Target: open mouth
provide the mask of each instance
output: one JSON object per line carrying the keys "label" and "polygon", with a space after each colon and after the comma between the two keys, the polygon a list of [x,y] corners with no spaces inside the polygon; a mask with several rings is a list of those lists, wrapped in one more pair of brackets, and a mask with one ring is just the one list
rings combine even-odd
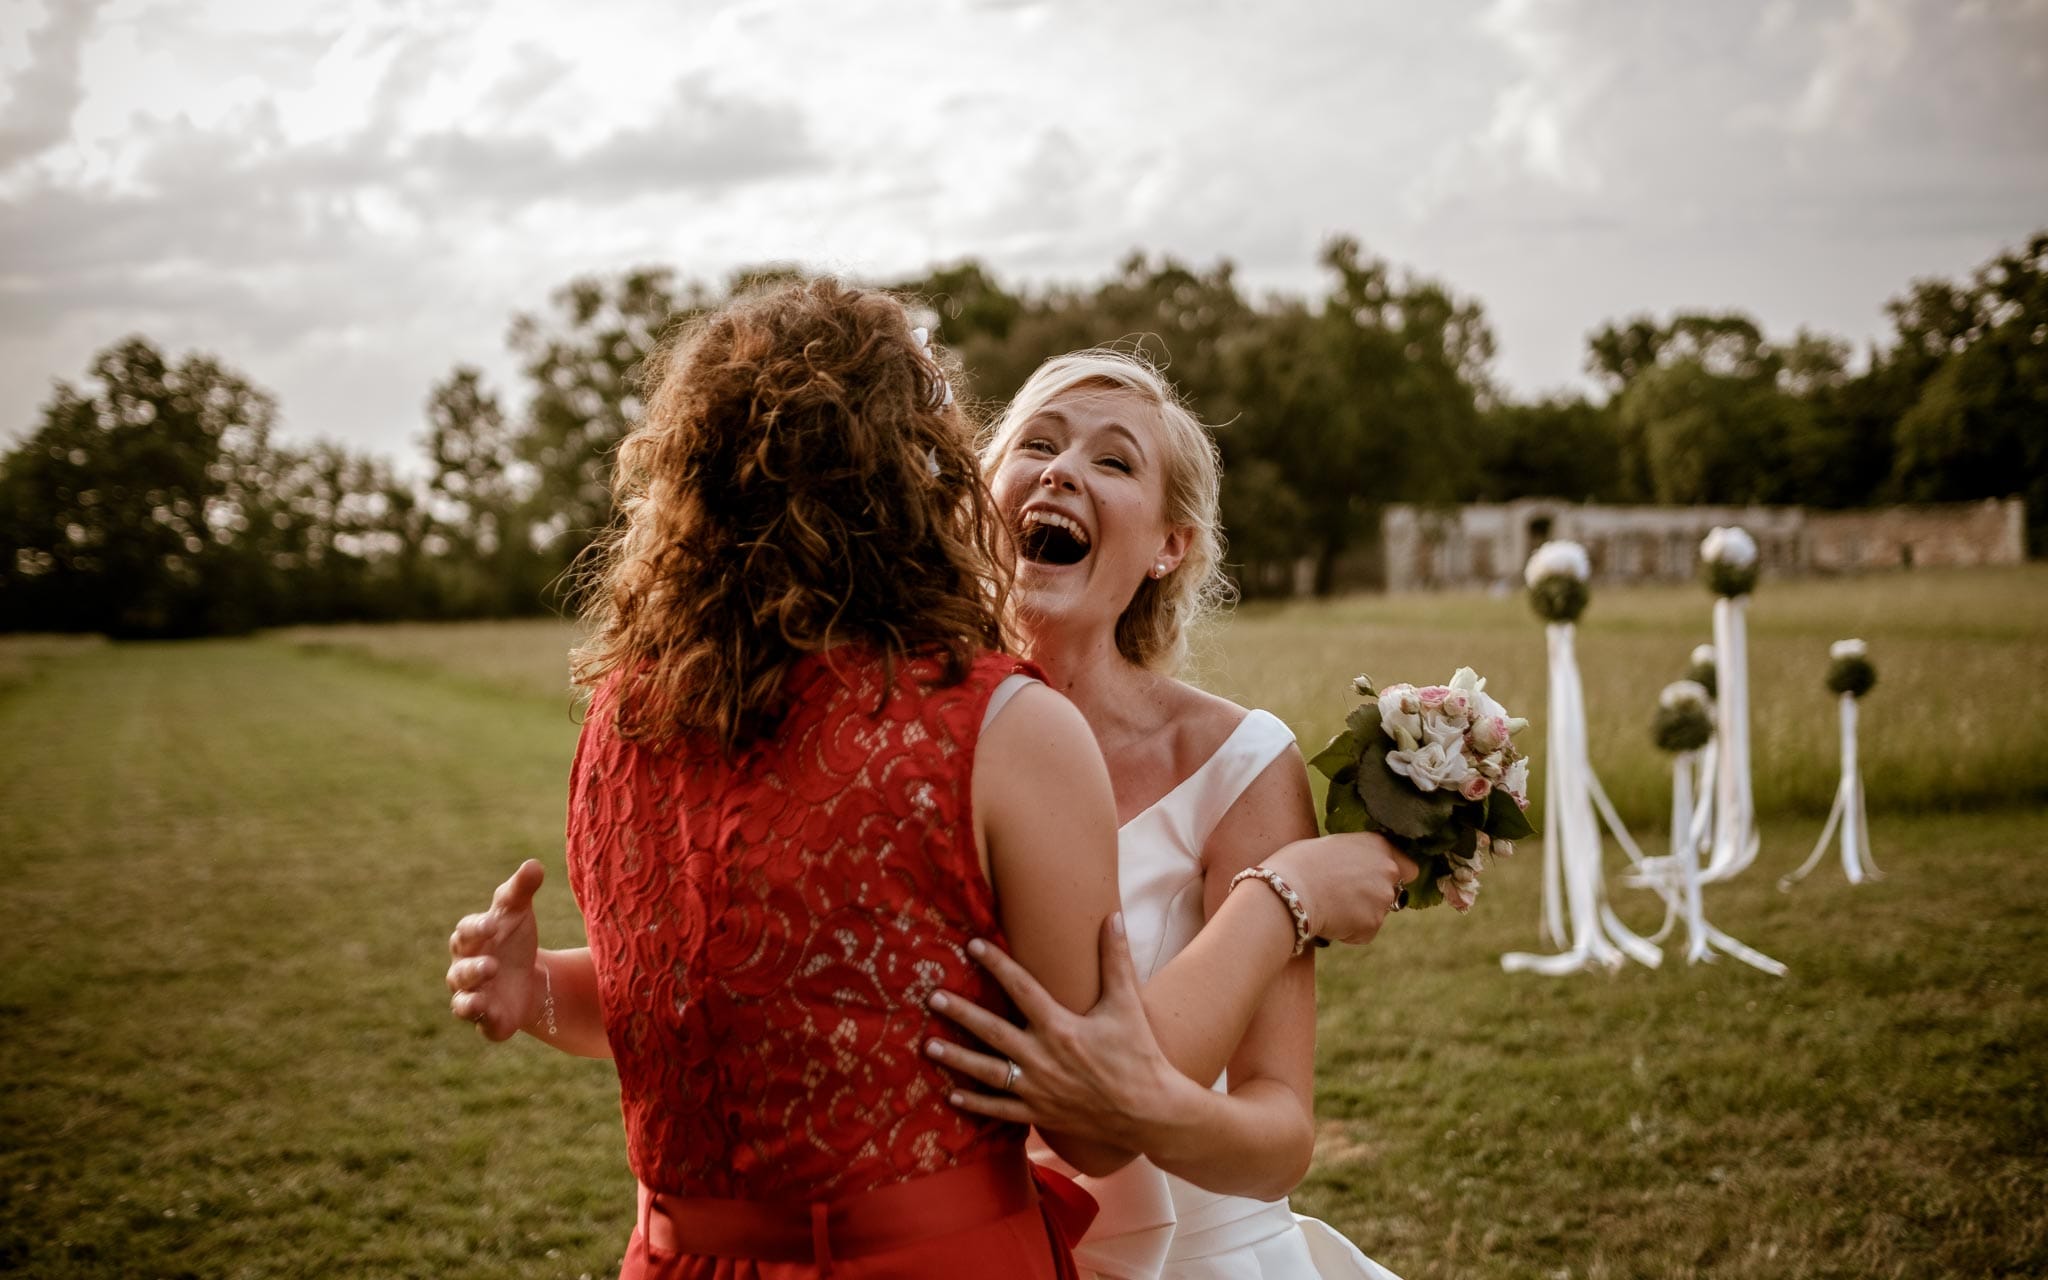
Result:
{"label": "open mouth", "polygon": [[1019,551],[1023,558],[1032,563],[1064,566],[1076,564],[1086,558],[1092,548],[1089,536],[1078,522],[1057,513],[1042,510],[1024,513],[1018,536]]}

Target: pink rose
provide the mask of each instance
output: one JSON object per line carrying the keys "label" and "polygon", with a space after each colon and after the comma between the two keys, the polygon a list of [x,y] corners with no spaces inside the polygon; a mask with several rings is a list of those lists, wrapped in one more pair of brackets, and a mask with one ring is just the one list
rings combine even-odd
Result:
{"label": "pink rose", "polygon": [[1475,773],[1466,779],[1460,787],[1460,794],[1466,800],[1475,802],[1485,799],[1492,789],[1492,783],[1482,775]]}
{"label": "pink rose", "polygon": [[1489,715],[1482,717],[1474,723],[1471,731],[1473,746],[1480,754],[1484,755],[1497,751],[1508,743],[1510,735],[1506,716],[1500,715]]}
{"label": "pink rose", "polygon": [[1468,912],[1474,904],[1479,887],[1476,876],[1461,874],[1457,876],[1440,877],[1437,884],[1447,903],[1460,913]]}
{"label": "pink rose", "polygon": [[1470,694],[1461,689],[1448,689],[1441,703],[1442,710],[1445,716],[1457,720],[1463,720],[1469,718],[1473,710],[1473,702]]}
{"label": "pink rose", "polygon": [[1453,691],[1443,686],[1427,686],[1416,691],[1423,710],[1436,710],[1442,708],[1447,697]]}

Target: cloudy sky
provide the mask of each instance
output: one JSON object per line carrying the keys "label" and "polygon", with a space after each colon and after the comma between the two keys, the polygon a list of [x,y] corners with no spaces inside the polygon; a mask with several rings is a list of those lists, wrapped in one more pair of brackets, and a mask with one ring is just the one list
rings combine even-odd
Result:
{"label": "cloudy sky", "polygon": [[94,350],[136,331],[171,349],[209,349],[280,394],[288,437],[337,437],[403,460],[414,454],[428,386],[458,362],[480,363],[508,384],[507,321],[571,276],[657,262],[712,280],[739,264],[784,259],[879,278],[976,255],[1013,283],[1096,279],[1136,246],[1205,263],[1228,256],[1255,289],[1317,290],[1316,247],[1334,231],[1484,301],[1500,341],[1497,375],[1520,395],[1578,383],[1587,329],[1635,310],[1743,307],[1781,335],[1804,323],[1864,341],[1884,330],[1883,302],[1915,275],[1959,275],[2048,222],[2048,0],[1497,0],[1493,3],[978,0],[804,3],[745,0],[0,0],[0,434],[29,429],[54,377],[78,379]]}

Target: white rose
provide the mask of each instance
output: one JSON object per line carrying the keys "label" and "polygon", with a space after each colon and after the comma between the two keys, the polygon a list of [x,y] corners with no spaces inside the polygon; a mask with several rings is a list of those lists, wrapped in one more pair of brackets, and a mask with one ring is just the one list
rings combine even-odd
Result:
{"label": "white rose", "polygon": [[1413,684],[1400,683],[1390,686],[1378,695],[1382,730],[1404,750],[1412,751],[1423,735],[1421,703]]}
{"label": "white rose", "polygon": [[1837,660],[1846,659],[1863,659],[1867,657],[1867,646],[1862,639],[1846,639],[1833,643],[1830,648],[1830,657]]}
{"label": "white rose", "polygon": [[1591,571],[1590,559],[1584,547],[1573,541],[1553,540],[1538,547],[1525,566],[1525,583],[1532,587],[1545,578],[1561,574],[1572,577],[1582,582],[1589,580]]}
{"label": "white rose", "polygon": [[1421,745],[1416,751],[1395,751],[1388,754],[1387,763],[1394,772],[1409,779],[1420,791],[1429,792],[1439,788],[1456,789],[1469,776],[1470,770],[1461,750],[1434,741]]}
{"label": "white rose", "polygon": [[1429,743],[1440,744],[1451,750],[1460,749],[1467,726],[1463,719],[1436,712],[1425,712],[1422,718],[1423,740]]}
{"label": "white rose", "polygon": [[1710,707],[1712,700],[1703,685],[1691,680],[1680,680],[1667,685],[1660,693],[1659,706],[1670,709],[1689,704],[1696,705],[1704,709]]}
{"label": "white rose", "polygon": [[1712,666],[1716,661],[1714,645],[1708,644],[1699,644],[1691,653],[1691,664],[1699,666]]}
{"label": "white rose", "polygon": [[1529,766],[1529,760],[1525,757],[1514,761],[1504,773],[1499,785],[1521,804],[1526,800]]}
{"label": "white rose", "polygon": [[1745,568],[1757,562],[1758,549],[1753,537],[1739,525],[1713,528],[1702,542],[1701,551],[1703,558],[1737,568]]}

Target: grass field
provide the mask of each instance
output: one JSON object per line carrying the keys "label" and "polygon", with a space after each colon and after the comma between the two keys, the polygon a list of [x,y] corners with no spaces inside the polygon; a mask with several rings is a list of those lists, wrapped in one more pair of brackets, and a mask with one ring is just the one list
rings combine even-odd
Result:
{"label": "grass field", "polygon": [[[0,1270],[43,1276],[572,1276],[613,1272],[630,1222],[630,1190],[609,1069],[520,1043],[492,1050],[446,1016],[441,978],[448,927],[524,856],[550,864],[543,933],[565,944],[577,930],[559,872],[563,781],[575,731],[558,622],[323,630],[193,644],[0,643]],[[1792,965],[1780,980],[1728,963],[1555,980],[1501,975],[1499,952],[1535,946],[1537,849],[1498,867],[1477,912],[1402,917],[1371,948],[1325,953],[1316,1167],[1296,1202],[1332,1220],[1403,1276],[2016,1276],[2048,1273],[2048,1000],[2042,995],[2048,840],[2048,573],[2029,569],[1767,587],[1752,613],[1759,767],[1766,844],[1758,867],[1707,900],[1719,925]],[[1335,728],[1356,669],[1387,679],[1441,677],[1455,660],[1480,665],[1509,703],[1542,714],[1542,633],[1518,601],[1449,596],[1248,609],[1201,646],[1203,682],[1280,713],[1308,740]],[[1655,826],[1665,768],[1644,736],[1649,702],[1708,628],[1702,592],[1605,592],[1580,628],[1597,768],[1632,820]],[[1866,703],[1866,768],[1883,882],[1852,890],[1826,869],[1790,896],[1771,883],[1810,848],[1834,785],[1833,715],[1818,679],[1828,641],[1852,633],[1870,640],[1881,683]],[[1657,913],[1631,894],[1623,912],[1646,927]]]}

